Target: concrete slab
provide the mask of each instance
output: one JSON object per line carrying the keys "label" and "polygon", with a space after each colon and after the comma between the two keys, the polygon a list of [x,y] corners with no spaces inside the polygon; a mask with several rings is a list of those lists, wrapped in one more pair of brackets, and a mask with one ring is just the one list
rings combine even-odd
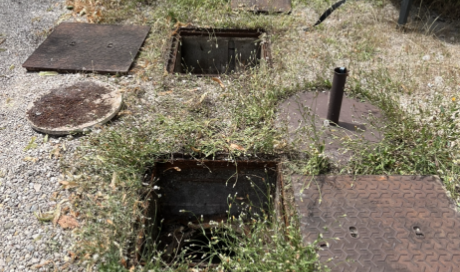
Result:
{"label": "concrete slab", "polygon": [[329,91],[322,92],[306,92],[295,95],[287,99],[278,106],[279,116],[277,121],[279,127],[286,124],[291,142],[296,142],[301,150],[315,141],[325,143],[325,153],[333,159],[338,162],[347,160],[351,156],[351,152],[345,153],[339,151],[340,148],[346,147],[346,141],[350,139],[360,139],[373,143],[378,142],[384,137],[377,128],[381,126],[384,117],[379,108],[367,102],[361,101],[348,97],[344,97],[343,99],[338,126],[332,126],[326,121]]}

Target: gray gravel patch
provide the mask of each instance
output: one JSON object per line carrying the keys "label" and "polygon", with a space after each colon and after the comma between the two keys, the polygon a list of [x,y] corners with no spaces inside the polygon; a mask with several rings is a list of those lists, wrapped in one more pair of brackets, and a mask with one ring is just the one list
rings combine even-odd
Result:
{"label": "gray gravel patch", "polygon": [[[60,191],[59,182],[59,160],[49,156],[57,144],[65,144],[67,153],[72,152],[79,142],[65,138],[50,138],[49,142],[44,142],[44,135],[32,130],[26,121],[25,114],[27,105],[51,88],[69,84],[86,76],[75,74],[42,77],[35,73],[27,73],[21,65],[46,37],[50,30],[66,12],[63,0],[0,0],[0,41],[5,40],[0,46],[0,271],[36,271],[35,266],[47,262],[53,264],[56,271],[66,262],[70,232],[54,227],[49,223],[39,223],[33,212],[51,210],[58,204],[51,199],[53,192]],[[35,147],[25,150],[33,137],[35,137]],[[37,269],[41,272],[49,269],[50,265]]]}
{"label": "gray gravel patch", "polygon": [[[40,222],[33,213],[50,211],[56,208],[60,200],[67,197],[67,192],[63,190],[59,183],[61,177],[59,159],[52,155],[59,145],[61,158],[71,158],[73,152],[79,145],[81,138],[67,137],[50,137],[35,131],[30,127],[26,118],[26,112],[29,104],[52,89],[72,85],[79,81],[86,81],[90,78],[111,85],[117,85],[115,79],[102,75],[74,74],[61,74],[53,76],[41,76],[35,72],[28,72],[21,66],[24,62],[43,41],[55,25],[70,18],[64,4],[66,0],[0,0],[0,41],[5,40],[0,46],[0,272],[9,271],[78,271],[83,270],[68,264],[72,241],[72,232],[54,226],[49,222]],[[119,80],[124,86],[141,84],[131,75],[119,78]],[[56,193],[64,197],[58,199],[53,198]]]}

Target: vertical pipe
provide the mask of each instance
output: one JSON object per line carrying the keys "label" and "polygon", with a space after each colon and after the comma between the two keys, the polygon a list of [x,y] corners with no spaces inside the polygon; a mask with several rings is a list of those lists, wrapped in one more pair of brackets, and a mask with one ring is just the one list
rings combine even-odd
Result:
{"label": "vertical pipe", "polygon": [[398,21],[398,25],[401,26],[405,25],[407,23],[407,19],[409,14],[412,3],[413,0],[402,0],[401,8],[400,9],[400,13]]}
{"label": "vertical pipe", "polygon": [[233,40],[229,40],[228,45],[228,65],[229,71],[230,73],[235,71],[236,62],[235,59],[235,44]]}
{"label": "vertical pipe", "polygon": [[327,120],[329,120],[331,125],[338,125],[339,121],[340,114],[344,91],[345,84],[348,73],[347,69],[344,67],[338,67],[334,69],[334,75],[331,92],[330,92],[328,105]]}

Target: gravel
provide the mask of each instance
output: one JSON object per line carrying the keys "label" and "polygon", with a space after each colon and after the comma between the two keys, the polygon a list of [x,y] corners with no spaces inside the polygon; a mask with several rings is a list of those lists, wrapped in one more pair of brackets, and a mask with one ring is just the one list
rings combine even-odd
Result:
{"label": "gravel", "polygon": [[[40,223],[32,212],[53,210],[57,204],[51,198],[54,191],[66,195],[59,186],[59,160],[50,157],[51,151],[59,144],[65,144],[67,153],[72,152],[78,144],[78,140],[67,138],[49,138],[48,142],[44,142],[44,135],[31,129],[26,120],[25,115],[28,104],[52,88],[73,83],[87,76],[76,74],[50,76],[40,76],[36,73],[27,73],[22,64],[44,39],[50,28],[57,24],[64,14],[68,13],[64,5],[65,0],[0,0],[0,41],[6,39],[0,46],[0,271],[37,271],[35,266],[45,263],[38,271],[47,271],[54,262],[56,271],[63,271],[59,268],[65,263],[68,254],[70,233],[58,227],[54,228],[51,223]],[[25,149],[35,136],[36,147]]]}

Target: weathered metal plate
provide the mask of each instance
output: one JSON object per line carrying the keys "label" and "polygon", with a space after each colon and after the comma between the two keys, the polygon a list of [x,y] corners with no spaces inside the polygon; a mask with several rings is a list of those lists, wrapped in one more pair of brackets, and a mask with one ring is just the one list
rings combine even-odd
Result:
{"label": "weathered metal plate", "polygon": [[307,243],[313,242],[321,233],[326,241],[322,246],[324,250],[319,252],[321,260],[327,264],[331,271],[395,271],[399,272],[440,271],[459,271],[460,263],[460,216],[455,210],[455,205],[448,197],[439,179],[431,176],[367,176],[355,177],[349,176],[315,177],[295,176],[293,180],[296,208],[299,215],[303,240]]}
{"label": "weathered metal plate", "polygon": [[29,71],[44,71],[77,72],[92,72],[109,73],[113,74],[117,73],[124,74],[128,72],[134,59],[148,34],[150,27],[146,26],[116,25],[100,25],[81,23],[61,23],[35,51],[26,61],[22,66]]}
{"label": "weathered metal plate", "polygon": [[272,12],[289,13],[291,10],[291,0],[232,0],[231,5],[232,9],[241,9],[254,11],[259,12]]}

